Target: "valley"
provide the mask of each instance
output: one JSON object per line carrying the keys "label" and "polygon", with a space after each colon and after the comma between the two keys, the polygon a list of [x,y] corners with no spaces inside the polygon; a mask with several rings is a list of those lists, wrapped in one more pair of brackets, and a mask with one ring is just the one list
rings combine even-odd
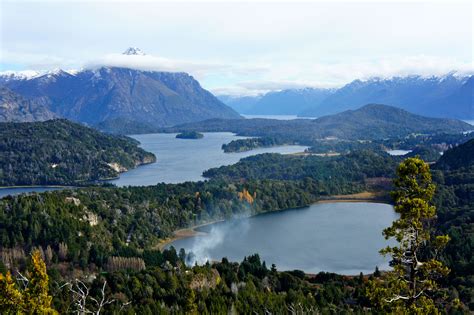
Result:
{"label": "valley", "polygon": [[435,1],[288,1],[91,1],[6,1],[0,1],[2,28],[0,39],[0,314],[189,315],[207,314],[317,315],[354,314],[461,315],[474,313],[474,120],[473,4],[466,0],[442,3]]}

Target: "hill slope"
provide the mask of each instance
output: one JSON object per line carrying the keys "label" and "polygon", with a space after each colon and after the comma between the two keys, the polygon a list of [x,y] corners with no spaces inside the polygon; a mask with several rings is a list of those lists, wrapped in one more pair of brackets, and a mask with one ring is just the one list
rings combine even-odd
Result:
{"label": "hill slope", "polygon": [[150,123],[156,126],[168,126],[176,124],[214,118],[239,118],[238,114],[221,102],[209,92],[203,89],[193,77],[185,73],[177,73],[142,71],[125,68],[109,67],[103,67],[95,70],[86,70],[71,74],[62,70],[29,79],[10,79],[3,84],[24,97],[35,100],[40,98],[48,109],[61,117],[93,125],[112,119],[119,119],[133,120],[139,123]]}
{"label": "hill slope", "polygon": [[0,186],[21,185],[43,185],[50,184],[73,185],[85,182],[119,176],[117,175],[122,172],[141,164],[155,161],[155,156],[138,147],[138,142],[130,138],[107,135],[95,130],[64,120],[52,120],[44,122],[18,123],[0,123]]}
{"label": "hill slope", "polygon": [[468,168],[474,166],[474,138],[458,146],[448,150],[441,157],[436,164],[436,167],[441,169],[452,170],[463,168]]}
{"label": "hill slope", "polygon": [[21,122],[42,121],[52,119],[57,116],[43,106],[38,102],[31,101],[26,99],[7,88],[0,86],[0,122],[5,122],[9,121],[14,122]]}
{"label": "hill slope", "polygon": [[313,140],[325,138],[332,138],[356,140],[369,139],[373,140],[394,137],[404,137],[413,133],[433,134],[440,133],[456,133],[471,130],[472,126],[464,122],[452,119],[429,118],[413,114],[401,109],[385,105],[370,104],[356,110],[350,110],[337,114],[323,117],[313,120],[304,119],[287,121],[262,119],[228,120],[221,120],[217,119],[181,125],[165,129],[165,131],[184,131],[188,130],[203,131],[229,131],[248,136],[275,137],[292,140],[302,143],[309,143]]}

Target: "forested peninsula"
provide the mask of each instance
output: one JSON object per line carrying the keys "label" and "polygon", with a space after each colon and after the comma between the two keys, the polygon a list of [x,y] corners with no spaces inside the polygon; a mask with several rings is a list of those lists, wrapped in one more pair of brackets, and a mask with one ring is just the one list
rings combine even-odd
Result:
{"label": "forested peninsula", "polygon": [[[256,255],[249,256],[242,263],[234,263],[227,260],[191,267],[184,264],[187,253],[173,249],[159,251],[157,245],[177,229],[215,220],[228,218],[243,211],[253,214],[308,205],[326,196],[371,191],[388,191],[395,169],[401,158],[379,153],[360,151],[347,155],[326,158],[299,156],[262,155],[246,159],[235,165],[207,171],[210,181],[203,182],[122,188],[93,187],[3,198],[0,202],[0,232],[2,236],[2,270],[22,270],[28,260],[27,252],[34,248],[41,249],[50,278],[50,292],[54,292],[53,307],[61,312],[66,310],[74,298],[70,291],[54,284],[68,282],[74,288],[73,274],[94,275],[94,279],[85,282],[93,298],[101,298],[101,288],[105,286],[104,297],[114,302],[104,306],[108,313],[124,309],[132,313],[188,312],[213,313],[234,311],[241,313],[251,310],[268,310],[274,313],[286,313],[290,309],[298,309],[302,312],[369,312],[376,311],[366,295],[369,283],[383,280],[384,274],[376,270],[372,275],[349,277],[332,274],[307,275],[300,271],[279,272],[277,266],[268,266]],[[465,160],[463,164],[457,163],[472,147],[472,140],[446,153],[446,158],[431,168],[436,187],[434,202],[438,209],[438,217],[434,224],[435,232],[449,235],[451,239],[440,257],[452,271],[441,283],[441,292],[447,293],[447,298],[434,297],[437,307],[454,312],[466,312],[473,307],[472,294],[472,245],[469,240],[472,221],[474,181],[472,160]]]}
{"label": "forested peninsula", "polygon": [[42,122],[14,123],[0,123],[0,186],[31,185],[84,185],[95,181],[113,178],[117,177],[120,173],[136,167],[142,164],[151,163],[156,160],[154,155],[138,147],[139,143],[135,140],[128,137],[109,135],[73,122],[61,119]]}

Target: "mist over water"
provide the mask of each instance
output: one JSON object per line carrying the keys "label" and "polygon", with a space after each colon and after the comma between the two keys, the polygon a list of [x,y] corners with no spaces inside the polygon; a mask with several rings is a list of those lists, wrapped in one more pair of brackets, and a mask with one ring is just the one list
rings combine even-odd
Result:
{"label": "mist over water", "polygon": [[246,256],[258,253],[268,266],[275,262],[278,270],[289,270],[298,269],[312,274],[322,271],[353,275],[360,273],[372,273],[377,265],[381,270],[389,268],[388,259],[380,255],[378,251],[389,244],[382,236],[382,230],[398,217],[391,205],[376,203],[329,203],[327,204],[316,204],[306,208],[269,213],[246,219],[235,219],[202,227],[197,230],[207,234],[176,241],[170,244],[178,250],[183,247],[190,254],[188,264],[203,264],[207,261],[220,260],[225,257],[232,261],[241,261]]}

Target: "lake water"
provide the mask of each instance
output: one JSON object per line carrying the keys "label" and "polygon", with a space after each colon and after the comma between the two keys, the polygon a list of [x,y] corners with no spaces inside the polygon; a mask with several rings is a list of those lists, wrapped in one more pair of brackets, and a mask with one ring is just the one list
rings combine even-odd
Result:
{"label": "lake water", "polygon": [[18,195],[24,193],[28,193],[39,192],[37,193],[48,191],[63,189],[62,187],[47,187],[40,186],[36,187],[26,187],[6,188],[0,188],[0,198],[2,198],[9,195]]}
{"label": "lake water", "polygon": [[233,140],[248,138],[246,137],[239,137],[227,132],[220,132],[216,133],[204,133],[204,138],[195,140],[193,139],[177,139],[175,134],[152,134],[136,135],[130,136],[140,142],[142,148],[155,154],[157,158],[157,162],[152,164],[144,165],[122,174],[119,179],[109,181],[118,186],[133,186],[152,185],[163,182],[168,183],[179,183],[187,181],[196,181],[203,180],[202,173],[206,170],[215,167],[237,163],[242,158],[263,153],[278,153],[287,154],[299,152],[303,152],[307,147],[294,145],[290,146],[283,146],[267,148],[261,148],[245,152],[231,153],[224,153],[221,148],[222,144],[228,143]]}
{"label": "lake water", "polygon": [[257,252],[269,267],[274,262],[279,270],[289,270],[298,269],[310,273],[325,271],[351,275],[372,273],[377,265],[382,270],[389,269],[388,260],[379,254],[379,250],[388,244],[381,234],[383,229],[398,218],[391,205],[376,203],[358,203],[342,202],[340,203],[321,203],[305,208],[275,212],[244,219],[234,220],[210,225],[200,228],[208,234],[178,240],[170,244],[178,250],[183,247],[187,252],[194,253],[197,263],[203,263],[207,260],[220,260],[223,256],[232,261],[241,261],[245,257]]}
{"label": "lake water", "polygon": [[[228,132],[220,133],[204,133],[204,138],[195,140],[189,139],[177,139],[175,134],[154,134],[132,135],[131,137],[139,141],[141,147],[157,156],[157,163],[145,165],[121,174],[119,179],[109,181],[118,186],[141,186],[152,185],[163,182],[168,183],[179,183],[187,181],[196,181],[203,180],[202,173],[207,169],[236,163],[242,158],[263,153],[273,153],[290,154],[304,151],[307,147],[294,145],[257,149],[245,152],[233,153],[223,153],[221,145],[237,139],[244,139],[249,137],[240,137]],[[41,192],[60,189],[60,187],[37,187],[0,188],[0,198],[9,195],[17,195],[22,193]]]}
{"label": "lake water", "polygon": [[407,154],[413,151],[411,150],[388,150],[387,153],[393,156],[399,156]]}
{"label": "lake water", "polygon": [[249,119],[256,118],[268,119],[285,120],[305,119],[316,119],[316,117],[302,117],[295,115],[254,115],[240,114],[245,118]]}

